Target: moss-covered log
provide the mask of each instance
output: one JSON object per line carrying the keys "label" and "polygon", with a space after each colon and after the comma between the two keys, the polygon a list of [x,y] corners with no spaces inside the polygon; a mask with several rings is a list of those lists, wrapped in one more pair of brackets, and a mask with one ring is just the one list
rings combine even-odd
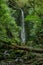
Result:
{"label": "moss-covered log", "polygon": [[30,52],[42,53],[43,53],[43,49],[34,48],[25,46],[13,45],[9,45],[7,43],[5,48],[8,47],[6,48],[11,48],[17,50],[24,50]]}

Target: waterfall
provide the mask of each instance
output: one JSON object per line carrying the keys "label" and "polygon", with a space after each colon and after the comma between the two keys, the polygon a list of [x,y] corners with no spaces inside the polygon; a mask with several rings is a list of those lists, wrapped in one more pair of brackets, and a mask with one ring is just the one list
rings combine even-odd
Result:
{"label": "waterfall", "polygon": [[21,23],[21,39],[22,43],[25,43],[25,37],[26,39],[25,34],[25,28],[24,17],[24,13],[22,9],[21,10],[21,18],[22,16]]}

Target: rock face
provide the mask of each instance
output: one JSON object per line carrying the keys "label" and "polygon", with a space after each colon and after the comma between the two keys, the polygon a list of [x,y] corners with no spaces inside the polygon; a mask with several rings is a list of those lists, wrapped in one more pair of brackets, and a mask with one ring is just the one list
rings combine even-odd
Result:
{"label": "rock face", "polygon": [[17,7],[21,8],[25,6],[25,4],[29,3],[28,2],[28,0],[23,1],[25,0],[12,0],[14,1],[10,0],[9,0],[11,3],[16,4]]}
{"label": "rock face", "polygon": [[17,5],[21,8],[22,7],[27,3],[28,3],[28,0],[23,1],[25,0],[16,0]]}

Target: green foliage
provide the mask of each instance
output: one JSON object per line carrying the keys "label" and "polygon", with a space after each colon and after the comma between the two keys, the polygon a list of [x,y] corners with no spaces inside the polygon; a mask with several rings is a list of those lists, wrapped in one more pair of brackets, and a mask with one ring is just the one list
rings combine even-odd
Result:
{"label": "green foliage", "polygon": [[[27,12],[28,12],[27,16],[25,17],[25,23],[28,24],[26,25],[26,30],[28,31],[26,32],[28,37],[28,43],[30,41],[30,44],[32,45],[32,44],[34,45],[35,42],[36,44],[43,44],[42,38],[43,39],[43,31],[42,30],[43,30],[43,22],[42,21],[43,21],[42,17],[43,18],[43,12],[42,11],[43,11],[43,5],[42,4],[43,4],[43,1],[42,0],[36,0],[34,1],[34,0],[31,0],[29,1],[29,5],[27,6],[28,8],[27,9],[28,11]],[[34,41],[31,43],[31,41]],[[30,41],[30,40],[32,40]],[[28,26],[27,25],[28,25]],[[42,35],[42,36],[41,36]],[[36,46],[36,45],[35,46]]]}
{"label": "green foliage", "polygon": [[39,17],[36,15],[29,15],[26,17],[26,21],[38,22],[39,21],[40,23],[40,17]]}
{"label": "green foliage", "polygon": [[[2,0],[0,1],[0,41],[3,41],[7,43],[14,43],[15,42],[16,43],[17,42],[17,43],[19,42],[19,34],[18,33],[19,32],[19,27],[17,25],[16,22],[15,22],[14,17],[11,16],[11,10],[6,3],[7,3],[6,0]],[[18,41],[18,42],[17,41]]]}
{"label": "green foliage", "polygon": [[[0,60],[3,59],[7,58],[7,59],[11,58],[9,59],[14,58],[12,59],[16,58],[19,59],[19,57],[23,59],[23,60],[22,64],[24,62],[28,63],[29,62],[30,64],[29,60],[32,61],[30,60],[35,61],[31,63],[33,64],[30,65],[43,65],[40,63],[41,62],[36,59],[38,57],[39,59],[39,56],[34,54],[34,53],[31,52],[31,49],[29,53],[23,50],[22,51],[20,50],[8,49],[8,47],[6,48],[6,44],[12,44],[14,45],[15,44],[21,45],[21,42],[19,37],[22,37],[20,35],[20,31],[21,25],[20,27],[21,23],[21,13],[20,8],[22,8],[24,12],[25,22],[25,26],[26,40],[26,46],[32,47],[35,48],[43,48],[43,0],[0,0]],[[5,50],[6,52],[7,50],[9,55],[4,55]],[[39,53],[41,59],[42,57],[43,59],[43,53],[41,56]],[[10,6],[11,3],[12,6]],[[14,6],[14,10],[13,8]],[[3,43],[7,43],[5,44]],[[21,59],[20,60],[21,62]]]}

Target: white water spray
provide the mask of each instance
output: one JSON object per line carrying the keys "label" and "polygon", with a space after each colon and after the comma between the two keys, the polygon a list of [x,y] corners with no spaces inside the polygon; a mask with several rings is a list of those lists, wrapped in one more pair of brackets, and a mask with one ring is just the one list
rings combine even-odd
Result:
{"label": "white water spray", "polygon": [[25,43],[25,37],[26,39],[25,34],[25,28],[24,17],[24,13],[22,9],[21,10],[21,18],[22,16],[21,25],[21,39],[22,43]]}

